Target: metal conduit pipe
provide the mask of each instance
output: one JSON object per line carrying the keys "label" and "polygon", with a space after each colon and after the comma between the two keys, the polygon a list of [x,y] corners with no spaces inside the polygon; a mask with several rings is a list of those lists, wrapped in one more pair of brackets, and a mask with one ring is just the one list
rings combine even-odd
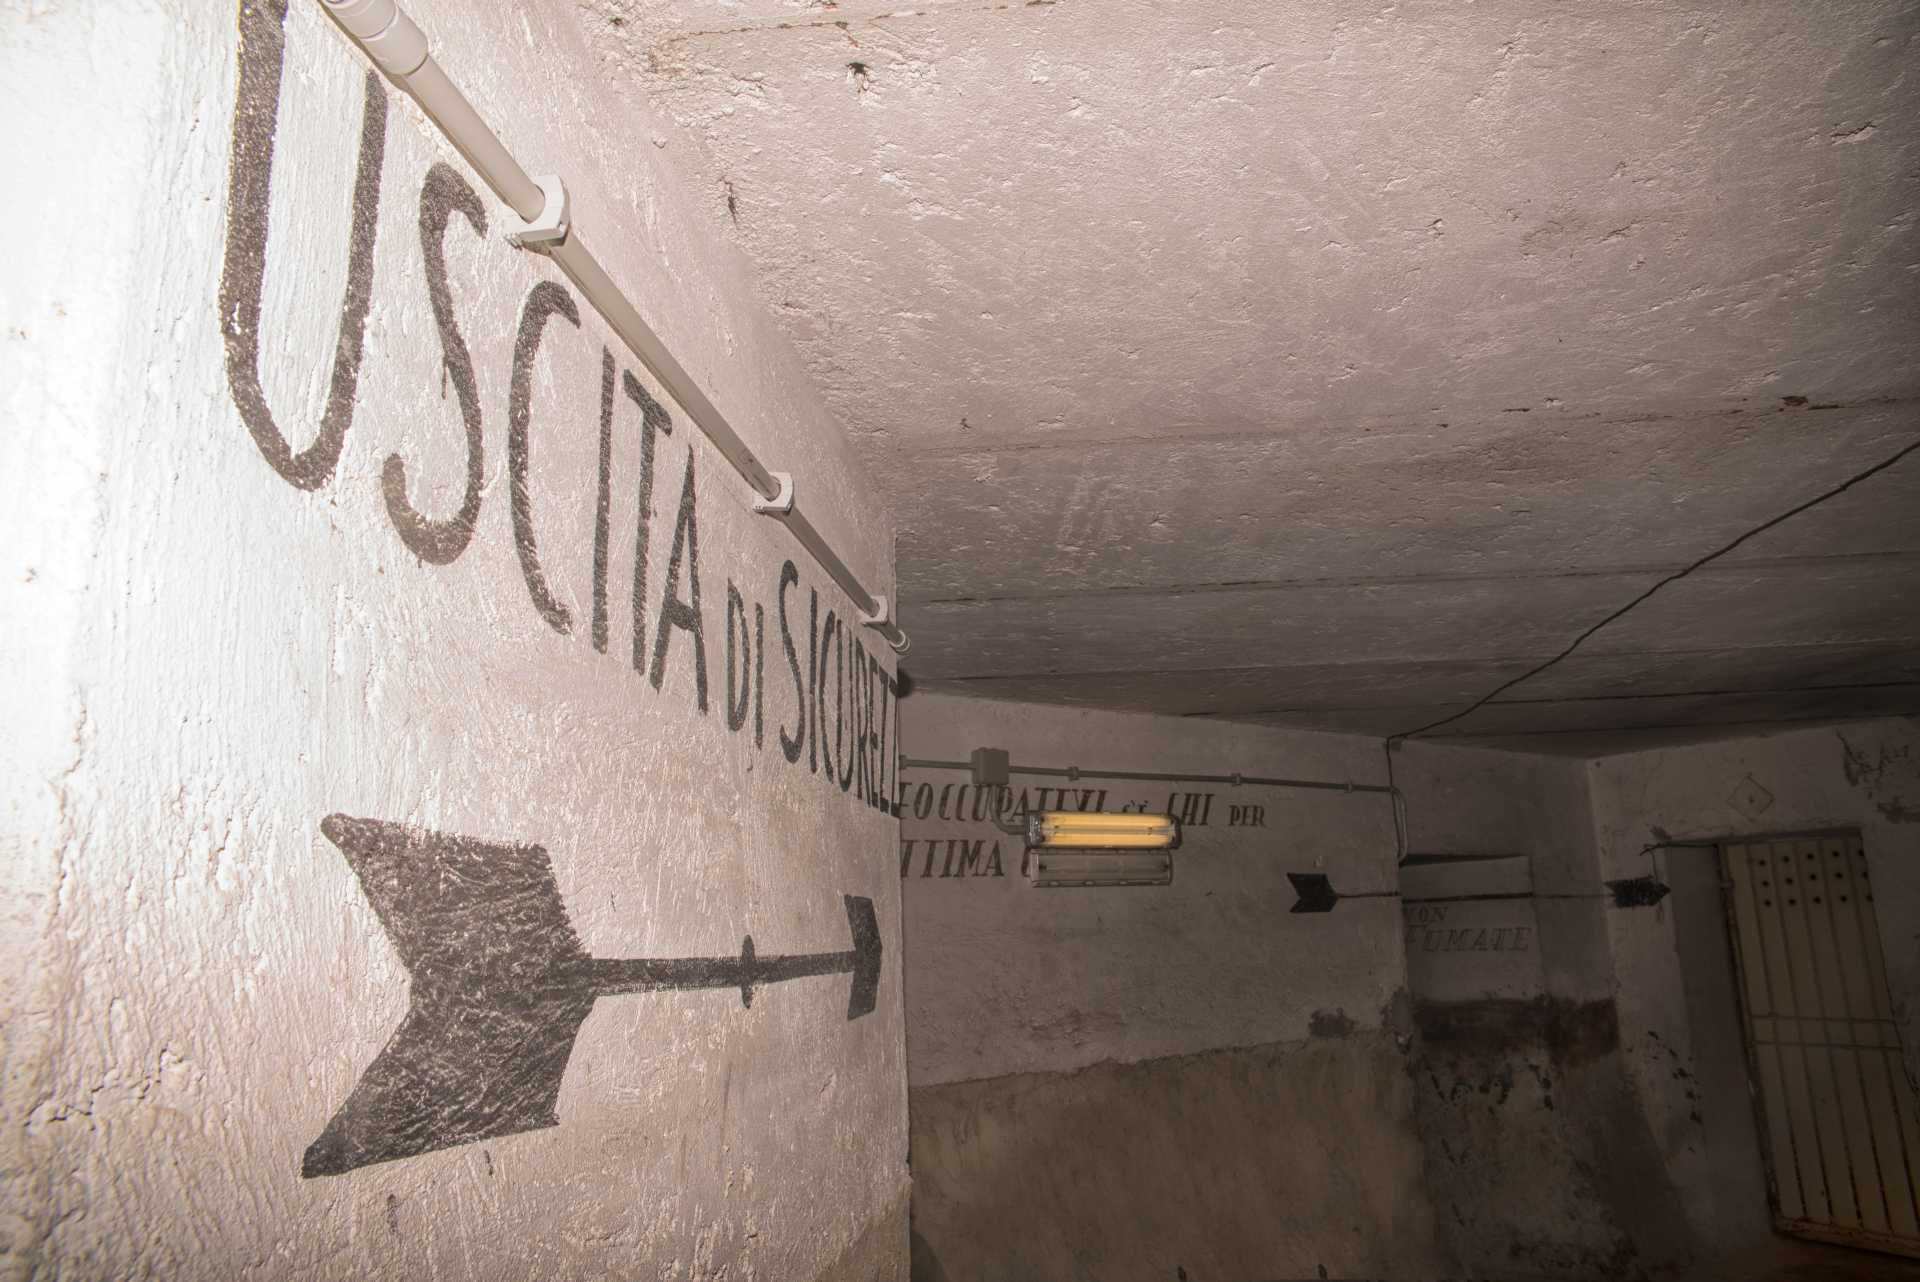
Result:
{"label": "metal conduit pipe", "polygon": [[[1228,784],[1234,786],[1257,786],[1359,793],[1397,794],[1397,789],[1389,785],[1356,783],[1349,781],[1310,780],[1237,774],[1185,774],[1047,767],[1010,764],[1007,773],[1033,776],[1066,778],[1070,780],[1091,779]],[[931,760],[900,756],[900,769],[930,769],[972,771],[972,762]]]}
{"label": "metal conduit pipe", "polygon": [[511,243],[549,256],[639,360],[757,494],[753,511],[778,518],[855,604],[862,624],[877,631],[897,653],[909,649],[909,639],[894,620],[887,597],[870,593],[796,504],[791,475],[768,470],[657,335],[572,229],[564,184],[556,177],[533,178],[520,165],[432,56],[425,34],[392,0],[322,0],[323,8],[391,82],[412,97],[483,181],[519,218],[523,226],[507,234]]}

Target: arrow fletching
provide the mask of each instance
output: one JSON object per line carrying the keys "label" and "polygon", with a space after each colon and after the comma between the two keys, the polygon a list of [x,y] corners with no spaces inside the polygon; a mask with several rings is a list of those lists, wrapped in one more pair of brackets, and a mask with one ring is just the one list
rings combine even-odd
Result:
{"label": "arrow fletching", "polygon": [[1612,894],[1615,907],[1626,908],[1651,906],[1660,902],[1670,891],[1670,887],[1651,876],[1609,881],[1604,884]]}

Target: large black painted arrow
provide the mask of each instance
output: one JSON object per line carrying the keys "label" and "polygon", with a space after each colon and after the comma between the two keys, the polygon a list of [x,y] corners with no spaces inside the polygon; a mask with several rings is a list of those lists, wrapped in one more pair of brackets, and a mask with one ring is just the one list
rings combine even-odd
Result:
{"label": "large black painted arrow", "polygon": [[543,847],[489,842],[335,814],[321,821],[322,832],[341,850],[411,977],[409,1006],[403,1021],[303,1157],[303,1177],[339,1174],[370,1164],[557,1125],[557,1097],[579,1028],[601,996],[676,989],[737,988],[747,1006],[761,985],[803,977],[850,973],[849,1021],[874,1010],[883,948],[871,899],[843,895],[853,946],[842,952],[761,956],[747,935],[737,958],[607,959],[589,956],[571,926],[546,852]]}

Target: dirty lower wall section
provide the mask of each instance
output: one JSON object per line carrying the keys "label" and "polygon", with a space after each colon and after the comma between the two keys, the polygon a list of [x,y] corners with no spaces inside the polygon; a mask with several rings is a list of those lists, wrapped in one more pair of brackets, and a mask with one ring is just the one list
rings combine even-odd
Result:
{"label": "dirty lower wall section", "polygon": [[1417,1149],[1406,1128],[1409,1104],[1402,1056],[1390,1034],[1376,1028],[1279,1043],[1088,1067],[1068,1074],[1023,1074],[912,1088],[915,1282],[957,1282],[970,1278],[1206,1279],[1295,1278],[1436,1277],[1450,1275],[1435,1262]]}
{"label": "dirty lower wall section", "polygon": [[[952,1280],[1000,1277],[1138,1279],[1445,1275],[1434,1241],[1407,1069],[1400,914],[1391,899],[1352,899],[1327,915],[1295,915],[1287,871],[1324,872],[1348,892],[1393,888],[1392,814],[1383,796],[1193,784],[1014,778],[1030,807],[1169,810],[1186,820],[1171,886],[1037,890],[1022,872],[1022,841],[999,834],[963,772],[903,769],[899,792],[914,1180],[915,1277]],[[902,744],[912,758],[963,760],[975,746],[1007,748],[1016,765],[1254,774],[1376,782],[1385,770],[1378,744],[1368,740],[917,694],[902,702]]]}
{"label": "dirty lower wall section", "polygon": [[[906,1119],[889,657],[849,625],[850,605],[775,524],[747,513],[745,487],[546,261],[502,242],[505,212],[399,95],[369,72],[315,3],[71,6],[6,17],[4,162],[37,198],[12,251],[4,308],[4,682],[5,1052],[0,1243],[7,1273],[135,1277],[902,1277],[906,1266]],[[772,467],[790,468],[824,532],[877,591],[889,591],[892,532],[847,446],[678,183],[671,128],[608,105],[566,7],[423,0],[412,8],[452,73],[533,169],[560,169],[610,271]]]}

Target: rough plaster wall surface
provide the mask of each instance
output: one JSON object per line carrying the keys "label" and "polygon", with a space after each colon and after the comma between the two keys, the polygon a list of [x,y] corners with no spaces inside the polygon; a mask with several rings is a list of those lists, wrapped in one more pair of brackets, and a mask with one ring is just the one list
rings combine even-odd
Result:
{"label": "rough plaster wall surface", "polygon": [[[1920,864],[1915,845],[1920,839],[1920,724],[1898,718],[1603,758],[1589,765],[1596,836],[1605,877],[1637,876],[1684,859],[1715,858],[1711,851],[1646,848],[1658,844],[1851,828],[1860,832],[1869,863],[1883,950],[1909,1076],[1920,1079]],[[1704,1224],[1715,1216],[1716,1167],[1727,1155],[1710,1151],[1693,1076],[1699,1052],[1688,1017],[1675,915],[1658,911],[1610,914],[1607,919],[1617,968],[1622,1041],[1646,1110],[1690,1216]]]}
{"label": "rough plaster wall surface", "polygon": [[[0,296],[0,473],[4,478],[7,571],[0,575],[0,662],[8,676],[0,684],[0,796],[5,808],[0,834],[0,1109],[6,1128],[0,1139],[0,1248],[13,1272],[39,1235],[56,1172],[28,1157],[21,1134],[27,1118],[56,1088],[49,1046],[65,1036],[54,1000],[65,966],[40,944],[57,908],[80,815],[67,806],[65,789],[86,747],[87,720],[79,683],[87,666],[79,653],[90,602],[97,593],[93,570],[95,532],[104,518],[99,484],[106,444],[96,425],[117,411],[111,357],[135,323],[136,299],[122,286],[140,252],[132,219],[102,219],[89,226],[63,219],[37,228],[65,252],[10,255]],[[140,175],[141,100],[159,94],[160,70],[146,51],[163,41],[164,24],[157,13],[124,14],[125,43],[103,43],[94,55],[94,70],[124,93],[99,97],[92,114],[101,142],[92,172],[61,163],[67,139],[56,131],[15,127],[0,131],[0,157],[9,172],[42,175],[47,210],[82,207],[105,175]],[[0,52],[0,101],[10,122],[32,120],[29,104],[59,101],[69,86],[60,62],[71,36],[51,23],[25,23],[9,12]],[[19,488],[30,481],[41,508],[33,520]],[[94,300],[94,306],[69,308],[65,301],[80,295]],[[85,370],[93,376],[55,378],[54,370]]]}
{"label": "rough plaster wall surface", "polygon": [[[1460,711],[1665,575],[1915,440],[1914,240],[1920,101],[1910,89],[1920,12],[1902,0],[1586,5],[1404,3],[1361,10],[1297,0],[980,2],[976,0],[579,0],[581,20],[616,83],[664,105],[702,140],[690,162],[714,223],[749,250],[764,294],[853,431],[881,458],[901,516],[904,610],[924,628],[914,674],[977,695],[1388,734]],[[1450,729],[1595,755],[1601,735],[1919,711],[1920,465],[1912,458],[1702,570],[1539,679]]]}
{"label": "rough plaster wall surface", "polygon": [[[630,364],[592,315],[551,314],[536,344],[517,341],[527,300],[561,298],[553,268],[500,242],[501,208],[482,193],[428,238],[422,193],[472,184],[451,150],[364,66],[310,2],[288,12],[257,337],[269,439],[252,440],[222,354],[222,283],[238,36],[233,5],[131,4],[6,11],[4,156],[34,200],[6,269],[4,365],[5,751],[5,1265],[12,1274],[117,1277],[899,1277],[905,1270],[905,1075],[892,817],[866,798],[891,783],[864,776],[848,791],[782,751],[780,733],[856,722],[850,691],[877,686],[822,669],[813,698],[797,698],[782,638],[808,653],[810,601],[845,618],[850,606],[775,526],[745,514],[746,490],[643,373],[637,398],[616,381],[610,446],[600,447],[603,376]],[[320,823],[336,812],[546,853],[548,899],[592,958],[737,958],[748,934],[762,955],[848,949],[847,894],[877,905],[883,961],[874,1011],[852,1020],[845,973],[739,988],[601,997],[561,1053],[553,1125],[487,1138],[428,1133],[427,1152],[303,1179],[303,1153],[393,1040],[412,1003],[468,1001],[469,1031],[516,1018],[514,1001],[484,1004],[463,964],[527,927],[477,890],[435,889],[474,948],[403,960],[396,923],[427,900],[387,902]],[[424,0],[411,7],[456,77],[534,170],[561,169],[611,271],[773,466],[793,469],[835,545],[885,592],[892,527],[793,359],[645,139],[667,126],[608,106],[564,10]],[[365,335],[353,397],[337,398],[350,217],[372,173]],[[402,539],[406,507],[444,523],[478,494],[471,540],[431,564]],[[505,1064],[456,1041],[431,1067],[459,1105],[490,1106],[461,1089]],[[675,420],[655,434],[652,497],[638,497],[646,394]],[[444,281],[467,360],[447,348],[429,294]],[[280,21],[269,4],[240,12],[258,53]],[[330,399],[351,409],[337,463],[325,459]],[[651,547],[635,617],[636,527],[651,509]],[[478,406],[479,468],[468,477],[462,408]],[[602,539],[595,492],[602,466],[612,478]],[[405,466],[394,507],[389,455]]]}
{"label": "rough plaster wall surface", "polygon": [[[1339,890],[1393,889],[1394,838],[1390,808],[1383,796],[1194,784],[1014,777],[1015,791],[1053,785],[1096,793],[1090,809],[1165,808],[1174,793],[1176,813],[1198,796],[1207,822],[1186,823],[1171,886],[1035,889],[1021,867],[1022,843],[975,816],[966,772],[908,769],[901,770],[901,892],[908,940],[909,1078],[914,1086],[1026,1072],[1063,1072],[1107,1060],[1132,1061],[1216,1048],[1296,1041],[1307,1037],[1317,1014],[1375,1030],[1404,982],[1399,923],[1393,900],[1354,900],[1328,915],[1289,915],[1295,897],[1286,872],[1326,872]],[[1379,746],[1366,740],[917,693],[902,703],[901,744],[915,759],[964,760],[975,746],[1006,748],[1016,765],[1147,771],[1260,774],[1367,783],[1384,776]],[[1234,825],[1234,806],[1260,806],[1258,821]],[[982,858],[962,870],[959,861],[975,841],[984,843]],[[996,874],[988,861],[995,841],[1002,848]],[[953,857],[948,842],[969,843]]]}

